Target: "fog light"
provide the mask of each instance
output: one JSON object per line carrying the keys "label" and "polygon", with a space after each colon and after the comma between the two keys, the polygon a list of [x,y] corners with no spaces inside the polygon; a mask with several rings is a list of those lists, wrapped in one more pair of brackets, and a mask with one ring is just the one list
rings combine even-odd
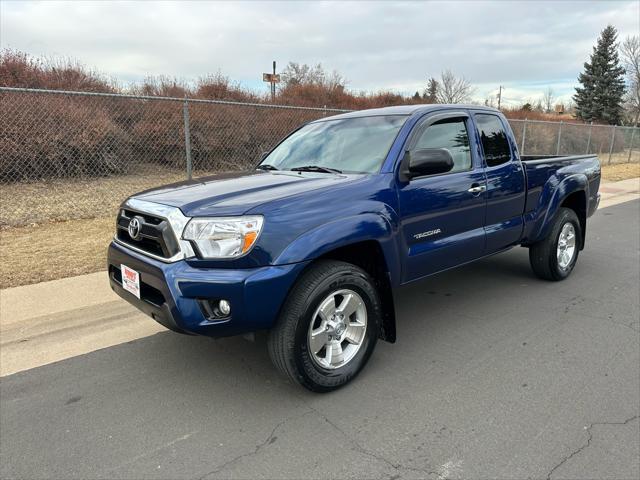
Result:
{"label": "fog light", "polygon": [[218,306],[219,310],[224,316],[228,316],[230,314],[231,308],[230,303],[226,300],[222,299],[224,300],[220,300]]}
{"label": "fog light", "polygon": [[210,321],[214,322],[227,319],[230,316],[231,306],[229,301],[223,299],[219,300],[217,299],[198,299],[198,303],[205,318]]}

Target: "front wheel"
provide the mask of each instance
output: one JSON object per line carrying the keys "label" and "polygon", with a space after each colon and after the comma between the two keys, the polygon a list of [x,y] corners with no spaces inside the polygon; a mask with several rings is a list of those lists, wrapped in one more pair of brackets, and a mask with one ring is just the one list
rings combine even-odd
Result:
{"label": "front wheel", "polygon": [[300,278],[288,296],[277,324],[269,333],[268,346],[270,356],[275,366],[288,377],[311,391],[326,392],[343,386],[355,377],[368,361],[377,341],[381,316],[381,304],[372,279],[365,271],[352,264],[336,261],[320,261],[311,266]]}
{"label": "front wheel", "polygon": [[559,209],[550,232],[548,236],[530,247],[529,251],[530,263],[535,274],[543,279],[555,281],[563,280],[569,276],[577,262],[582,234],[582,230],[578,217],[573,210],[564,207]]}

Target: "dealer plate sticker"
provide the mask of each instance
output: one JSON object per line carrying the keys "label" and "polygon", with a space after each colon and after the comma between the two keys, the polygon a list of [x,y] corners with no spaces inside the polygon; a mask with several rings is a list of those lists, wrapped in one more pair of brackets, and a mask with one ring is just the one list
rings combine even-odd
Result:
{"label": "dealer plate sticker", "polygon": [[140,288],[139,273],[123,264],[121,264],[121,270],[122,282],[123,288],[131,293],[140,299]]}

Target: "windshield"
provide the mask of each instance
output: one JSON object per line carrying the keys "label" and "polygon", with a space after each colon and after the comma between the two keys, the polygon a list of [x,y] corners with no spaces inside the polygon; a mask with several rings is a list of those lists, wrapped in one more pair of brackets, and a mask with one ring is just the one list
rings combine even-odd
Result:
{"label": "windshield", "polygon": [[382,116],[360,117],[323,121],[306,125],[292,134],[276,147],[261,163],[263,168],[269,165],[280,170],[289,170],[296,168],[313,166],[350,173],[374,173],[378,172],[399,130],[406,119],[406,116],[393,115],[395,116]]}

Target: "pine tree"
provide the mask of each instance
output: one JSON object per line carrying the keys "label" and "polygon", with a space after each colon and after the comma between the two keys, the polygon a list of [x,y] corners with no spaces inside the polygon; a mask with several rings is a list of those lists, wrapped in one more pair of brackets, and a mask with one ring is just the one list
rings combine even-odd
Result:
{"label": "pine tree", "polygon": [[426,103],[437,103],[437,95],[439,88],[439,83],[435,78],[431,77],[428,80],[426,92],[425,90],[423,97]]}
{"label": "pine tree", "polygon": [[573,98],[576,104],[576,116],[585,121],[603,122],[611,124],[618,124],[622,120],[623,112],[623,97],[625,89],[624,76],[625,71],[619,62],[617,39],[617,30],[609,24],[601,33],[590,57],[590,62],[584,62],[584,72],[579,75],[578,79],[582,86],[576,88],[576,93]]}

